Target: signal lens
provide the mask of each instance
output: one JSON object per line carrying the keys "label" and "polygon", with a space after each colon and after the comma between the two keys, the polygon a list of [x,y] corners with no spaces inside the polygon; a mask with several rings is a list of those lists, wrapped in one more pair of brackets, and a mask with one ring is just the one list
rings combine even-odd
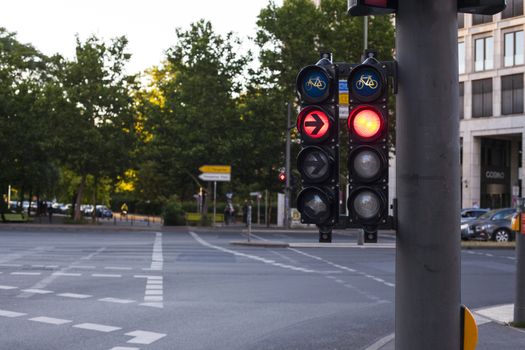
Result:
{"label": "signal lens", "polygon": [[283,172],[279,173],[279,174],[278,178],[280,182],[285,182],[286,180],[286,174]]}
{"label": "signal lens", "polygon": [[374,109],[370,107],[364,107],[366,108],[359,109],[355,111],[349,120],[351,124],[350,129],[354,131],[360,138],[365,139],[371,139],[376,137],[380,134],[382,127],[382,119],[379,113]]}
{"label": "signal lens", "polygon": [[354,170],[357,176],[364,180],[370,181],[376,178],[379,174],[381,170],[382,165],[381,160],[377,152],[370,149],[365,149],[358,152],[353,158],[353,166],[349,168]]}
{"label": "signal lens", "polygon": [[352,203],[352,207],[357,215],[361,218],[366,220],[371,219],[379,215],[381,208],[381,199],[376,193],[369,190],[363,190],[356,195],[353,199]]}

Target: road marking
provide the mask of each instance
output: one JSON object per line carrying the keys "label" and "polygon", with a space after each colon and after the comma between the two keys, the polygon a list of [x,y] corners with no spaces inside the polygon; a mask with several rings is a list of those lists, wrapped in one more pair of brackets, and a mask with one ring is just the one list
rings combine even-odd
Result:
{"label": "road marking", "polygon": [[163,290],[146,290],[145,293],[145,295],[163,295]]}
{"label": "road marking", "polygon": [[123,328],[105,325],[90,323],[83,323],[81,324],[73,325],[74,328],[78,328],[83,329],[97,331],[107,333],[122,329]]}
{"label": "road marking", "polygon": [[95,266],[91,266],[93,265],[88,266],[84,265],[74,265],[69,267],[72,269],[94,269],[97,267]]}
{"label": "road marking", "polygon": [[291,265],[278,263],[273,260],[268,259],[264,258],[254,255],[243,253],[225,248],[211,244],[204,240],[197,234],[193,232],[189,232],[192,237],[198,242],[202,245],[210,248],[214,249],[240,257],[246,258],[257,261],[267,264],[291,270],[304,272],[307,273],[323,273],[322,271],[318,271],[295,266]]}
{"label": "road marking", "polygon": [[51,276],[55,276],[72,277],[79,277],[83,275],[80,273],[73,273],[59,272],[55,272],[51,274]]}
{"label": "road marking", "polygon": [[39,317],[37,317],[29,319],[31,321],[39,322],[43,323],[56,325],[60,325],[73,322],[70,320],[68,320],[56,318],[41,316]]}
{"label": "road marking", "polygon": [[19,275],[36,276],[41,275],[41,272],[12,272],[9,274],[14,275]]}
{"label": "road marking", "polygon": [[144,301],[150,301],[161,302],[163,301],[163,297],[161,296],[145,296],[144,299]]}
{"label": "road marking", "polygon": [[152,258],[152,262],[149,270],[162,271],[163,267],[163,262],[162,241],[162,233],[156,231],[156,235],[153,248]]}
{"label": "road marking", "polygon": [[[158,308],[164,308],[163,299],[163,276],[155,275],[134,275],[135,278],[147,278],[144,297],[144,303],[139,304],[142,306],[146,306]],[[146,268],[142,270],[159,271],[163,271],[163,262],[162,239],[162,233],[156,232],[152,255],[152,260],[150,268]]]}
{"label": "road marking", "polygon": [[0,310],[0,316],[4,317],[15,318],[13,317],[18,317],[23,316],[28,314],[16,312],[5,310]]}
{"label": "road marking", "polygon": [[162,276],[152,275],[135,275],[132,277],[137,278],[142,278],[153,279],[153,280],[157,279],[161,279],[163,278]]}
{"label": "road marking", "polygon": [[26,293],[39,294],[50,294],[55,292],[47,290],[39,289],[23,289],[22,291]]}
{"label": "road marking", "polygon": [[[37,283],[28,289],[43,289],[47,287],[51,283],[60,276],[55,273],[41,280]],[[106,249],[106,247],[100,247],[97,251],[92,253],[87,256],[80,259],[70,264],[69,266],[61,268],[57,273],[63,273],[71,269],[71,266],[77,266],[80,262],[80,260],[85,260],[89,258],[88,260],[100,253]],[[25,292],[18,295],[17,297],[24,298],[28,298],[33,296],[33,293],[27,293]]]}
{"label": "road marking", "polygon": [[120,274],[99,274],[95,273],[90,276],[94,277],[111,278],[119,278],[123,276]]}
{"label": "road marking", "polygon": [[20,264],[0,264],[0,267],[21,267],[24,265]]}
{"label": "road marking", "polygon": [[507,304],[503,305],[496,306],[480,309],[475,310],[474,313],[482,316],[496,322],[505,324],[509,323],[513,321],[514,308],[514,304]]}
{"label": "road marking", "polygon": [[383,346],[387,344],[395,338],[395,333],[392,333],[380,339],[365,349],[366,350],[378,350],[382,348]]}
{"label": "road marking", "polygon": [[114,347],[109,350],[140,350],[139,348],[133,347],[124,347],[116,346],[118,347]]}
{"label": "road marking", "polygon": [[109,270],[131,270],[134,268],[130,267],[117,267],[107,266],[109,267],[104,267],[104,269]]}
{"label": "road marking", "polygon": [[148,345],[166,336],[166,334],[138,330],[131,332],[125,334],[125,335],[133,337],[133,338],[128,341],[127,342],[127,343]]}
{"label": "road marking", "polygon": [[81,299],[85,299],[90,298],[93,296],[91,295],[80,294],[72,293],[61,293],[59,294],[55,294],[58,296],[70,298]]}
{"label": "road marking", "polygon": [[109,297],[107,298],[97,299],[100,301],[116,303],[125,304],[133,303],[136,301],[132,300],[126,299],[113,298]]}
{"label": "road marking", "polygon": [[16,289],[19,287],[12,286],[0,285],[0,290],[9,290]]}

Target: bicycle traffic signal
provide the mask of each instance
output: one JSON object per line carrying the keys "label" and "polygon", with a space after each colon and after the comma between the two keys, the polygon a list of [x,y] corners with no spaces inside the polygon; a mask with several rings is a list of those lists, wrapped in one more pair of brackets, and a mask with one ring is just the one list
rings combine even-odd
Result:
{"label": "bicycle traffic signal", "polygon": [[363,227],[366,233],[365,242],[377,242],[377,226],[386,224],[388,219],[388,165],[389,155],[387,142],[388,138],[388,72],[386,66],[371,56],[361,64],[352,68],[348,78],[349,96],[350,95],[348,124],[349,140],[348,165],[349,195],[347,204],[349,213],[349,222],[352,227]]}
{"label": "bicycle traffic signal", "polygon": [[339,160],[338,71],[336,66],[332,64],[331,60],[325,57],[320,60],[317,64],[305,67],[301,70],[297,78],[297,90],[302,108],[297,119],[297,127],[301,137],[301,150],[297,158],[297,166],[301,176],[302,189],[297,198],[297,206],[301,216],[301,222],[316,224],[323,227],[332,226],[338,222],[339,214]]}

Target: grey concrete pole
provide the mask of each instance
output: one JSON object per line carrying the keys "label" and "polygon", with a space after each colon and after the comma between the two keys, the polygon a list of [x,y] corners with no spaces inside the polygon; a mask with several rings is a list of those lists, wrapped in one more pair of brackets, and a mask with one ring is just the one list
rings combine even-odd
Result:
{"label": "grey concrete pole", "polygon": [[[525,239],[524,235],[517,231],[516,234],[516,293],[514,309],[514,323],[516,326],[523,327],[525,326]],[[521,210],[519,210],[519,214],[521,217]],[[520,222],[520,230],[521,228],[521,219]]]}
{"label": "grey concrete pole", "polygon": [[396,20],[396,53],[399,71],[399,89],[397,97],[396,148],[398,219],[396,258],[396,287],[395,306],[396,312],[395,349],[400,350],[460,350],[460,177],[458,99],[457,32],[457,0],[400,0]]}

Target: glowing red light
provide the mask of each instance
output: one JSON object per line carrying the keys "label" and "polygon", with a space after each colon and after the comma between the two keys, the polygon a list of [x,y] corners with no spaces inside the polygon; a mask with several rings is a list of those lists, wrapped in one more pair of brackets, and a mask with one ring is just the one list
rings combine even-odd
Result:
{"label": "glowing red light", "polygon": [[311,108],[313,109],[304,110],[301,114],[299,122],[300,122],[300,128],[301,132],[309,138],[317,140],[324,138],[328,134],[330,127],[330,119],[326,113],[319,109]]}
{"label": "glowing red light", "polygon": [[286,181],[286,177],[285,173],[281,172],[278,177],[279,179],[279,181],[284,182]]}
{"label": "glowing red light", "polygon": [[381,132],[383,124],[381,116],[375,109],[369,108],[364,108],[362,109],[357,109],[349,119],[349,123],[352,123],[349,126],[351,130],[357,134],[361,138],[366,139],[370,139],[376,137]]}

